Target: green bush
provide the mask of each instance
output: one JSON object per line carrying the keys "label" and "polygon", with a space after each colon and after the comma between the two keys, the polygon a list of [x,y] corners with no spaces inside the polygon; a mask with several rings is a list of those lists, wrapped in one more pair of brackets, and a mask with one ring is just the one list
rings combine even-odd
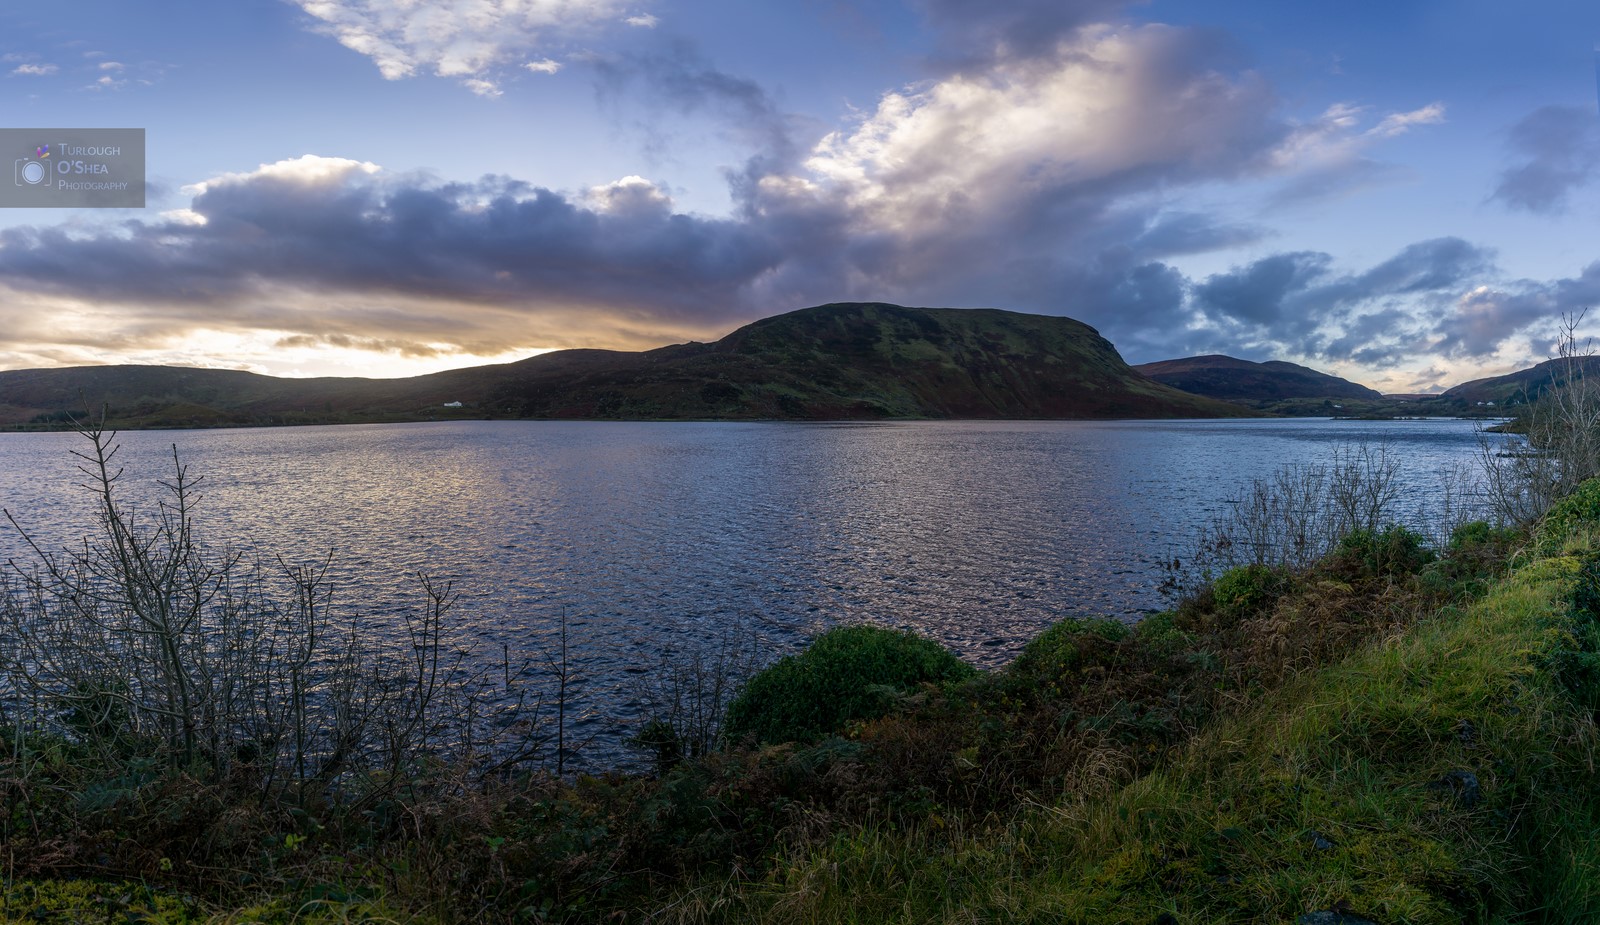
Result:
{"label": "green bush", "polygon": [[1577,701],[1592,711],[1600,710],[1600,561],[1586,561],[1576,577],[1569,604],[1569,637],[1550,657],[1548,666]]}
{"label": "green bush", "polygon": [[1593,528],[1600,520],[1600,479],[1592,479],[1583,483],[1570,494],[1553,505],[1539,524],[1536,533],[1538,554],[1553,555],[1560,553],[1562,546],[1581,528]]}
{"label": "green bush", "polygon": [[839,731],[848,723],[882,716],[887,707],[886,688],[903,692],[925,683],[939,683],[964,679],[976,672],[936,642],[914,634],[867,625],[834,628],[816,637],[804,651],[784,658],[755,675],[729,706],[725,728],[730,741],[752,738],[762,744],[804,740]]}
{"label": "green bush", "polygon": [[1487,547],[1503,548],[1516,542],[1521,534],[1515,527],[1496,527],[1483,520],[1478,520],[1462,524],[1453,530],[1447,544],[1447,549],[1450,553],[1471,552]]}
{"label": "green bush", "polygon": [[1116,620],[1069,618],[1056,623],[1026,644],[1007,670],[1014,676],[1032,678],[1054,677],[1102,662],[1114,649],[1105,643],[1117,643],[1130,635],[1130,627]]}
{"label": "green bush", "polygon": [[1336,554],[1347,568],[1365,577],[1415,574],[1436,558],[1422,536],[1406,527],[1395,525],[1378,530],[1356,529],[1341,539]]}
{"label": "green bush", "polygon": [[1256,613],[1264,609],[1286,590],[1289,579],[1283,571],[1266,565],[1252,564],[1229,569],[1216,579],[1212,588],[1212,596],[1217,612],[1227,616],[1238,617]]}
{"label": "green bush", "polygon": [[1197,641],[1195,636],[1178,625],[1177,613],[1171,609],[1148,615],[1132,628],[1140,644],[1152,652],[1163,657],[1184,655],[1193,651]]}

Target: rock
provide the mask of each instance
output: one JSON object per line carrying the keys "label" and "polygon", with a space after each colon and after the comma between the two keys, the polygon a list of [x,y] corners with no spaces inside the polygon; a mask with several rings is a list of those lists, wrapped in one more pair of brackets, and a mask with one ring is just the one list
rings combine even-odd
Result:
{"label": "rock", "polygon": [[1453,770],[1427,785],[1429,790],[1449,792],[1453,795],[1457,804],[1465,809],[1471,809],[1481,800],[1482,794],[1478,779],[1473,773],[1463,770]]}
{"label": "rock", "polygon": [[1456,738],[1463,744],[1468,745],[1472,745],[1476,743],[1478,736],[1478,731],[1473,723],[1467,719],[1463,719],[1456,725]]}
{"label": "rock", "polygon": [[1313,849],[1319,851],[1331,850],[1336,844],[1330,840],[1323,834],[1314,830],[1309,833],[1311,837]]}

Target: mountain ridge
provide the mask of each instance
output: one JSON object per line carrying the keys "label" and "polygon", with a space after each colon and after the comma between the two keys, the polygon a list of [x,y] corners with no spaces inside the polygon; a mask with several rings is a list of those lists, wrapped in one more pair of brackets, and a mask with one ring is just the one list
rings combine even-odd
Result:
{"label": "mountain ridge", "polygon": [[1377,400],[1383,397],[1377,390],[1307,367],[1279,360],[1256,362],[1219,354],[1212,354],[1133,365],[1134,369],[1160,382],[1191,393],[1228,401],[1275,401],[1311,398]]}
{"label": "mountain ridge", "polygon": [[677,344],[640,352],[581,349],[554,351],[521,360],[397,379],[342,377],[287,379],[242,371],[158,366],[110,366],[0,371],[0,426],[54,426],[107,404],[112,425],[123,427],[182,427],[499,417],[622,420],[698,420],[1065,419],[1242,416],[1251,411],[1170,388],[1137,373],[1094,328],[1070,318],[984,309],[908,308],[887,303],[832,303],[775,315],[744,325],[715,342]]}

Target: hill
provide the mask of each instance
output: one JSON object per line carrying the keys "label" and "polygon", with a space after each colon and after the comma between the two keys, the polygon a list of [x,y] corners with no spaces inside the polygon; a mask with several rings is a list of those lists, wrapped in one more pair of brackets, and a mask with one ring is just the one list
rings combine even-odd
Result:
{"label": "hill", "polygon": [[1184,391],[1222,400],[1260,402],[1313,398],[1376,400],[1383,397],[1378,391],[1310,368],[1283,361],[1254,362],[1221,355],[1207,355],[1135,365],[1135,370],[1157,381]]}
{"label": "hill", "polygon": [[0,426],[48,426],[106,403],[119,427],[165,427],[412,420],[496,416],[574,419],[868,419],[915,418],[1061,419],[1240,416],[1243,409],[1173,389],[1137,374],[1093,328],[1068,318],[988,310],[908,308],[880,303],[839,303],[791,312],[748,324],[712,344],[688,343],[646,351],[564,350],[520,361],[401,379],[282,379],[239,371],[145,366],[110,366],[0,372]]}
{"label": "hill", "polygon": [[1526,369],[1499,376],[1468,381],[1446,390],[1441,397],[1474,406],[1481,402],[1493,402],[1499,406],[1524,403],[1537,398],[1553,386],[1565,385],[1569,378],[1581,379],[1584,374],[1600,372],[1600,357],[1586,357],[1570,361],[1576,376],[1570,374],[1566,359],[1551,359]]}

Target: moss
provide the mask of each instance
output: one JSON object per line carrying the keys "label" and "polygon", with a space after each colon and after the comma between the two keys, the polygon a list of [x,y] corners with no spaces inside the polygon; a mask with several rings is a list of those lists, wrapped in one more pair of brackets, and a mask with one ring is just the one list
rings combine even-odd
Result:
{"label": "moss", "polygon": [[168,895],[141,884],[74,880],[26,881],[7,884],[0,896],[0,921],[50,923],[113,922],[139,922],[151,925],[185,925],[209,921],[209,917],[193,898]]}

